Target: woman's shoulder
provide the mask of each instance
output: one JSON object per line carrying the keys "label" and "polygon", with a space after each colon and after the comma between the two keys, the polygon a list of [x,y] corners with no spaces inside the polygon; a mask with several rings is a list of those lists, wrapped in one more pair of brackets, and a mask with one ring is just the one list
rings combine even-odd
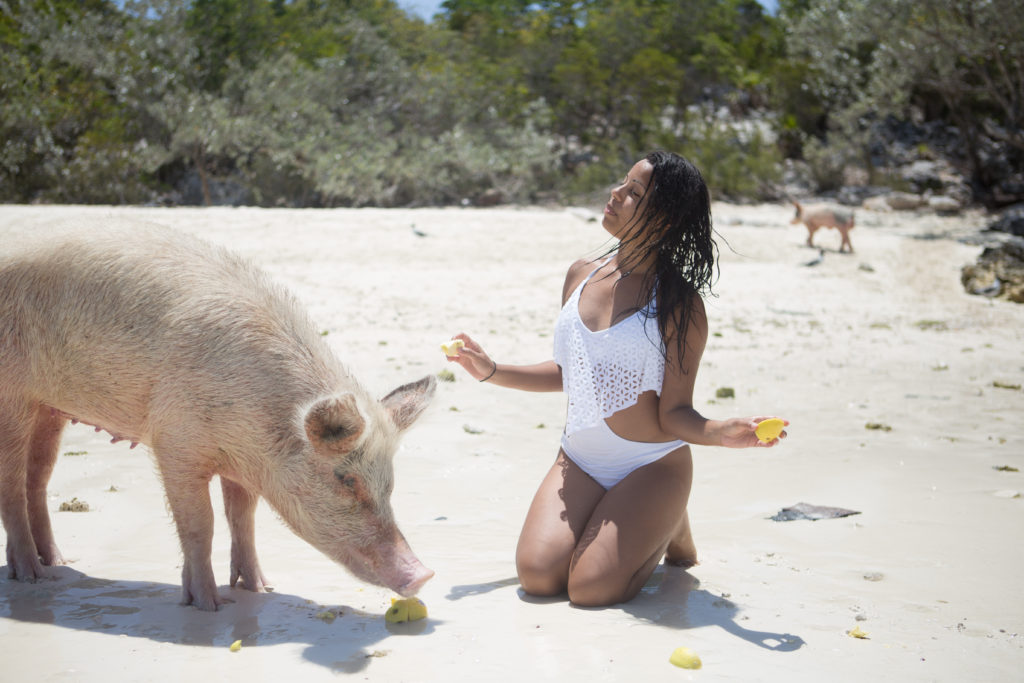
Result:
{"label": "woman's shoulder", "polygon": [[593,259],[581,258],[572,263],[569,267],[566,277],[567,280],[574,279],[582,280],[593,270],[599,266],[600,262]]}
{"label": "woman's shoulder", "polygon": [[563,286],[562,300],[563,304],[567,301],[569,297],[576,288],[599,264],[591,259],[581,258],[571,264],[567,272]]}

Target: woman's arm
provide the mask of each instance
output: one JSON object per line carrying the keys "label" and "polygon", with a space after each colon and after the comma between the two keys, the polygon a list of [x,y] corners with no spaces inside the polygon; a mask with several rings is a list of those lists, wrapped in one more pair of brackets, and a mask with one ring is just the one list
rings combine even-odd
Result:
{"label": "woman's arm", "polygon": [[[447,358],[451,362],[459,363],[474,379],[505,387],[529,391],[550,392],[562,390],[562,369],[552,360],[529,365],[496,364],[478,344],[463,332],[452,337],[463,341],[464,345],[457,356]],[[562,305],[566,301],[586,273],[585,268],[592,263],[581,259],[572,264],[567,273],[562,292]]]}
{"label": "woman's arm", "polygon": [[[754,431],[758,423],[769,416],[731,418],[724,420],[705,419],[693,406],[693,392],[697,373],[708,336],[708,325],[703,301],[695,296],[695,306],[687,334],[682,358],[678,356],[676,340],[672,337],[665,339],[667,354],[665,374],[659,404],[659,421],[664,431],[691,444],[733,447],[774,446],[778,439],[767,444],[760,442]],[[779,438],[786,438],[784,431]]]}
{"label": "woman's arm", "polygon": [[529,391],[562,391],[561,368],[552,360],[530,365],[496,364],[475,340],[462,332],[452,338],[464,341],[464,345],[458,352],[458,356],[449,356],[448,361],[458,363],[475,379],[505,387]]}

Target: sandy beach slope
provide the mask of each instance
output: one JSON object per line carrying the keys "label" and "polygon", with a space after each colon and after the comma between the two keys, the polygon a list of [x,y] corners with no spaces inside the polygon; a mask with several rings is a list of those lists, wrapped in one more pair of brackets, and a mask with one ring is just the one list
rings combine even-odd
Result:
{"label": "sandy beach slope", "polygon": [[[263,568],[277,592],[259,595],[227,588],[229,537],[219,514],[213,566],[223,590],[236,602],[213,614],[178,605],[181,564],[177,538],[149,455],[81,425],[67,429],[49,495],[57,540],[70,565],[54,570],[55,580],[26,585],[0,578],[0,681],[372,680],[377,681],[1019,681],[1024,665],[1024,497],[1024,306],[966,295],[958,274],[982,249],[960,239],[977,234],[984,217],[858,212],[853,255],[839,254],[836,231],[817,233],[825,257],[806,247],[803,227],[789,225],[787,207],[714,205],[722,270],[708,305],[712,333],[697,384],[697,406],[709,417],[774,412],[792,421],[787,442],[771,451],[696,448],[691,515],[701,563],[689,571],[660,566],[637,600],[607,609],[576,609],[562,600],[532,600],[520,593],[512,563],[517,535],[530,498],[554,456],[565,408],[562,394],[522,394],[478,383],[456,370],[396,455],[395,514],[412,547],[437,576],[421,592],[430,618],[402,627],[384,623],[390,592],[360,582],[289,532],[268,507],[261,506],[256,537]],[[568,264],[607,245],[593,213],[577,209],[276,210],[0,206],[0,244],[56,220],[123,215],[166,224],[228,246],[254,260],[297,294],[357,376],[376,394],[448,367],[437,346],[455,332],[468,331],[502,362],[535,362],[549,357],[562,280]],[[855,509],[860,515],[816,521],[772,522],[771,515],[798,502]],[[700,672],[675,668],[667,659],[678,646],[691,647],[704,661]],[[89,504],[89,512],[57,512],[61,504],[76,498]],[[847,635],[858,626],[868,639]]]}

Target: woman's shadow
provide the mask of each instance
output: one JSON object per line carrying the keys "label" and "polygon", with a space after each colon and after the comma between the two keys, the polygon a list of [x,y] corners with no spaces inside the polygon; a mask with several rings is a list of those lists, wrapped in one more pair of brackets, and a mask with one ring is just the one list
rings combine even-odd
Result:
{"label": "woman's shadow", "polygon": [[746,629],[736,621],[740,610],[737,605],[724,596],[718,596],[700,588],[699,580],[683,568],[661,564],[656,570],[640,593],[631,601],[620,606],[624,610],[640,619],[677,629],[687,629],[713,625],[762,648],[783,652],[795,651],[806,643],[801,637],[788,633],[779,633]]}
{"label": "woman's shadow", "polygon": [[237,640],[244,647],[262,647],[286,643],[305,643],[303,658],[339,673],[361,672],[370,665],[374,645],[392,635],[406,635],[433,631],[438,621],[429,619],[403,624],[387,624],[380,613],[371,613],[349,606],[319,606],[301,597],[276,592],[262,593],[220,587],[221,595],[232,601],[215,612],[206,612],[180,605],[181,587],[172,584],[93,578],[67,566],[49,568],[53,578],[33,583],[0,580],[0,618],[28,623],[49,624],[59,627],[189,646],[228,647]]}

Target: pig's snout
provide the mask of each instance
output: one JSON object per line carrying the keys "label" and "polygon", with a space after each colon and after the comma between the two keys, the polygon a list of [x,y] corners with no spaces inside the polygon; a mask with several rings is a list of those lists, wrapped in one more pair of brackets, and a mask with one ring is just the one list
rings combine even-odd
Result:
{"label": "pig's snout", "polygon": [[412,567],[407,579],[406,583],[394,587],[394,590],[403,597],[410,597],[416,594],[427,581],[434,576],[434,571],[424,566],[417,560],[415,560],[415,567]]}
{"label": "pig's snout", "polygon": [[404,597],[410,597],[416,594],[427,581],[434,576],[434,571],[424,566],[412,551],[403,537],[399,534],[391,560],[381,575],[384,584]]}
{"label": "pig's snout", "polygon": [[416,594],[427,581],[434,576],[434,572],[422,564],[401,534],[396,528],[391,540],[357,548],[351,548],[348,565],[356,574],[377,584],[388,588],[398,593],[403,597],[410,597]]}

